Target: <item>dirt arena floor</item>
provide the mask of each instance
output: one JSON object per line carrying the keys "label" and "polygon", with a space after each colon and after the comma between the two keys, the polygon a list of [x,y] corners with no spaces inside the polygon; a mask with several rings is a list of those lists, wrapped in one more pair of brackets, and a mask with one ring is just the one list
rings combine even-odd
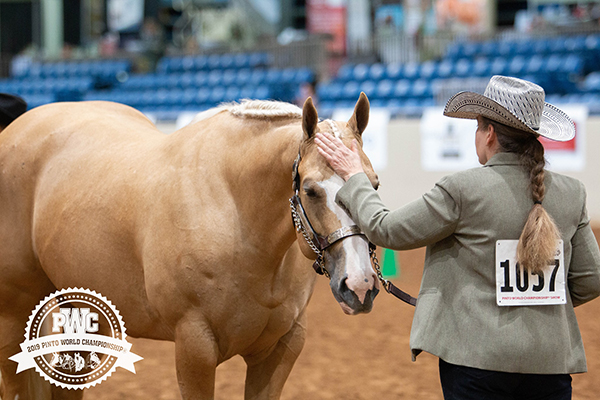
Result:
{"label": "dirt arena floor", "polygon": [[[306,344],[284,388],[282,400],[376,400],[387,399],[436,400],[443,399],[438,377],[437,358],[427,354],[420,355],[417,362],[410,362],[409,335],[414,308],[383,292],[376,298],[374,310],[368,315],[345,316],[331,294],[326,278],[319,278],[308,311],[309,326]],[[176,379],[173,343],[131,339],[133,351],[145,358],[136,364],[137,375],[120,368],[106,381],[86,392],[85,400],[149,399],[164,400],[180,398]],[[573,376],[573,400],[597,400],[600,396],[600,298],[576,309],[587,355],[588,373]],[[219,366],[217,371],[216,400],[232,400],[243,399],[245,364],[238,356]],[[415,296],[418,292],[424,255],[424,249],[395,253],[401,274],[392,282]]]}

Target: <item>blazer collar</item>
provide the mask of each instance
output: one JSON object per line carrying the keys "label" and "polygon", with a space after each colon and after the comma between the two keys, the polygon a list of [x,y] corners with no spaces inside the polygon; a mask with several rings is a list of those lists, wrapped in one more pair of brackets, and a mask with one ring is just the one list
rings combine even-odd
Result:
{"label": "blazer collar", "polygon": [[487,162],[484,166],[507,165],[517,165],[521,164],[520,157],[518,154],[514,153],[501,152],[492,156]]}

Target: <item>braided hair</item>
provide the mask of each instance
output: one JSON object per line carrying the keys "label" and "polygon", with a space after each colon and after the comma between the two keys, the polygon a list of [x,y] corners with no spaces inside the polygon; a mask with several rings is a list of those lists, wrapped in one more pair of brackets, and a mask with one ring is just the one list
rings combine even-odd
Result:
{"label": "braided hair", "polygon": [[544,147],[534,134],[504,125],[486,118],[482,117],[483,128],[487,129],[489,125],[493,126],[502,152],[517,153],[520,157],[521,164],[529,176],[530,182],[529,186],[531,193],[533,204],[520,237],[517,249],[517,262],[527,270],[533,273],[541,272],[553,260],[556,249],[556,243],[560,236],[559,230],[554,221],[544,208],[542,204],[545,196],[544,170],[545,164]]}

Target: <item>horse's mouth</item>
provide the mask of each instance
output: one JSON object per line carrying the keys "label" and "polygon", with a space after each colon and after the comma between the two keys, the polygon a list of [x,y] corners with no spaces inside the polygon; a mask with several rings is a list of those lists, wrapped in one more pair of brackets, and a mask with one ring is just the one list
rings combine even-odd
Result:
{"label": "horse's mouth", "polygon": [[363,302],[360,302],[357,295],[354,292],[350,291],[343,292],[342,294],[338,294],[334,291],[333,293],[344,313],[348,315],[354,315],[364,313],[368,313],[372,310],[373,302],[379,291],[379,290],[376,286],[368,291],[365,297]]}

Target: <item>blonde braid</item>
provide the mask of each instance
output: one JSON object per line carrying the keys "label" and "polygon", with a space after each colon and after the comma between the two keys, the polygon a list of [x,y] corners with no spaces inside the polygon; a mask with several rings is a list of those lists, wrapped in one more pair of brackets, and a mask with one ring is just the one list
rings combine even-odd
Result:
{"label": "blonde braid", "polygon": [[518,130],[484,118],[484,123],[494,127],[502,151],[515,153],[519,154],[523,167],[529,174],[532,199],[534,203],[530,211],[521,234],[517,248],[517,261],[528,271],[533,273],[540,272],[551,263],[554,258],[557,240],[560,239],[560,233],[554,221],[542,205],[545,195],[545,162],[543,146],[535,136],[530,133]]}

